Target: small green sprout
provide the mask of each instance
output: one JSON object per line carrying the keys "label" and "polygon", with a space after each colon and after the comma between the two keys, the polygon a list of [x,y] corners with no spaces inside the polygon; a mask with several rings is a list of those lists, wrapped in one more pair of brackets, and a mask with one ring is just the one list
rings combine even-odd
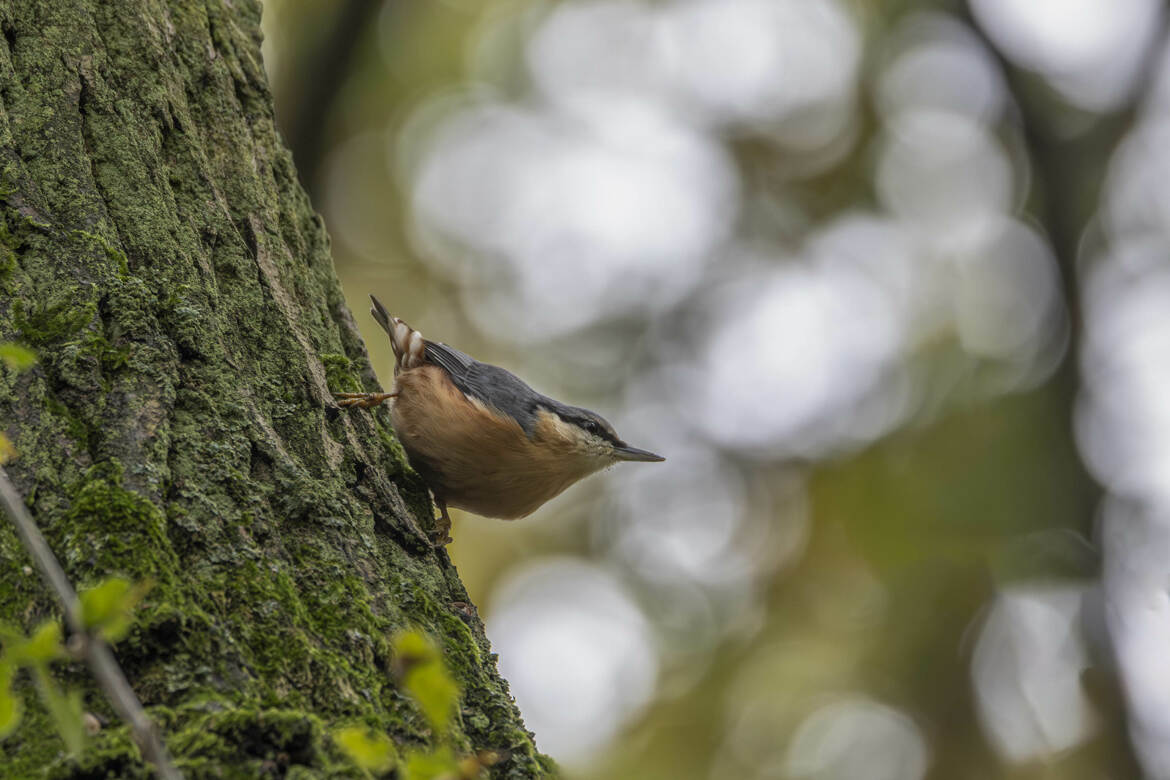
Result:
{"label": "small green sprout", "polygon": [[28,369],[38,361],[36,353],[24,346],[13,342],[2,342],[0,346],[0,361],[15,371],[20,372]]}
{"label": "small green sprout", "polygon": [[394,746],[390,739],[386,736],[361,727],[345,727],[333,732],[332,737],[351,760],[364,770],[381,773],[390,769],[396,762],[397,758]]}
{"label": "small green sprout", "polygon": [[133,584],[124,579],[115,577],[108,579],[81,594],[80,599],[82,619],[87,629],[110,642],[116,642],[124,637],[132,624],[132,611],[153,586],[153,581],[148,580]]}

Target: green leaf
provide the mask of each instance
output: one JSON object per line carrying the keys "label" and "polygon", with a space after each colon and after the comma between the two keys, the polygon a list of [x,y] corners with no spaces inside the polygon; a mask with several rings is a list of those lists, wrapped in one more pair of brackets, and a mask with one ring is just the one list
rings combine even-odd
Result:
{"label": "green leaf", "polygon": [[408,755],[402,773],[403,780],[436,780],[440,778],[459,777],[459,766],[449,748],[441,748],[433,752],[414,751]]}
{"label": "green leaf", "polygon": [[154,583],[147,581],[132,585],[125,579],[114,577],[106,580],[81,594],[80,598],[82,619],[87,629],[97,632],[108,641],[115,642],[124,637],[132,623],[132,611],[150,589]]}
{"label": "green leaf", "polygon": [[71,755],[78,755],[84,747],[85,737],[82,702],[80,693],[76,691],[65,693],[58,688],[49,675],[47,665],[38,662],[33,667],[39,693]]}
{"label": "green leaf", "polygon": [[9,663],[0,661],[0,740],[10,734],[20,722],[22,713],[22,704],[20,698],[12,691],[11,686],[14,670]]}
{"label": "green leaf", "polygon": [[427,720],[435,731],[441,733],[445,732],[450,722],[453,709],[459,694],[458,688],[443,665],[437,660],[414,666],[407,673],[403,681],[407,692],[415,699]]}
{"label": "green leaf", "polygon": [[19,372],[26,370],[37,362],[37,356],[35,352],[19,344],[12,342],[1,342],[0,347],[0,360],[9,367]]}
{"label": "green leaf", "polygon": [[459,695],[459,689],[442,662],[440,653],[429,637],[419,631],[411,630],[400,633],[394,637],[393,644],[396,671],[406,691],[417,703],[434,731],[441,733],[445,732],[450,722],[453,709]]}
{"label": "green leaf", "polygon": [[395,656],[404,666],[438,659],[438,652],[431,640],[419,631],[411,630],[398,633],[393,640],[393,648]]}
{"label": "green leaf", "polygon": [[61,656],[63,652],[61,626],[58,620],[52,618],[42,622],[31,637],[16,645],[10,649],[9,653],[12,660],[19,663],[44,664]]}
{"label": "green leaf", "polygon": [[347,727],[336,730],[331,734],[333,739],[353,762],[363,769],[378,772],[384,772],[391,768],[396,760],[396,752],[393,744],[387,736],[361,727]]}
{"label": "green leaf", "polygon": [[10,460],[17,455],[17,451],[8,438],[2,433],[0,433],[0,465],[2,465]]}

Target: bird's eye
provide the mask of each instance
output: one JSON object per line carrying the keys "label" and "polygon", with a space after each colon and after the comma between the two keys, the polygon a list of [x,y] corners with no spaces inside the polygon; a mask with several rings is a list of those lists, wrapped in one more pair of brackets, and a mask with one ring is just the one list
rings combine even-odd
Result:
{"label": "bird's eye", "polygon": [[598,434],[600,430],[599,426],[595,421],[587,420],[582,423],[582,428],[586,431],[592,434]]}

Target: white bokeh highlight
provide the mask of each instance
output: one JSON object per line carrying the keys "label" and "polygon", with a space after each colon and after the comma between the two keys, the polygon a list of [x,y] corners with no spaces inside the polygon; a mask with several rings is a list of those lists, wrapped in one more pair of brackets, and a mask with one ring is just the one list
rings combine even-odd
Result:
{"label": "white bokeh highlight", "polygon": [[[810,113],[825,112],[842,122],[850,114],[842,109],[852,103],[857,68],[860,58],[860,32],[839,4],[832,2],[809,3],[798,0],[694,0],[666,6],[662,32],[669,71],[682,99],[714,121],[725,123],[796,123]],[[840,129],[814,125],[816,131],[809,140],[822,139]]]}
{"label": "white bokeh highlight", "polygon": [[1083,595],[1083,586],[1021,585],[1002,591],[993,603],[976,642],[971,670],[980,722],[995,749],[1006,760],[1015,764],[1045,758],[1070,748],[1088,738],[1096,729],[1097,719],[1082,689],[1081,674],[1089,665],[1088,652],[1080,632],[1079,617]]}
{"label": "white bokeh highlight", "polygon": [[1170,507],[1170,410],[1166,402],[1170,388],[1170,267],[1166,262],[1167,242],[1149,237],[1115,245],[1111,254],[1094,268],[1084,284],[1085,308],[1091,324],[1083,346],[1084,390],[1077,421],[1080,446],[1092,471],[1118,495]]}
{"label": "white bokeh highlight", "polygon": [[1077,441],[1091,470],[1109,490],[1101,515],[1104,618],[1126,697],[1129,734],[1145,776],[1157,780],[1170,778],[1170,669],[1165,662],[1170,633],[1170,421],[1166,401],[1170,394],[1170,285],[1170,203],[1163,176],[1170,164],[1164,145],[1169,136],[1170,57],[1164,52],[1157,64],[1151,95],[1139,114],[1139,122],[1122,143],[1111,162],[1100,211],[1101,246],[1086,259],[1082,296],[1087,330],[1081,354],[1083,384],[1076,415]]}
{"label": "white bokeh highlight", "polygon": [[890,211],[928,234],[932,240],[944,248],[967,245],[978,241],[993,220],[1012,210],[1014,193],[1013,166],[1002,145],[984,125],[958,113],[920,108],[897,112],[886,120],[887,130],[877,163],[876,186],[882,202]]}
{"label": "white bokeh highlight", "polygon": [[1059,272],[1051,248],[1035,230],[1018,221],[1002,219],[988,229],[981,243],[956,259],[960,279],[955,296],[955,320],[960,342],[968,352],[984,357],[1029,363],[1042,357],[1036,353],[1042,348],[1049,347],[1049,357],[1061,355],[1064,350],[1050,350],[1063,331],[1065,322],[1059,287]]}
{"label": "white bokeh highlight", "polygon": [[876,104],[883,117],[893,117],[908,110],[928,110],[956,114],[981,124],[992,125],[1002,117],[1007,101],[1003,78],[990,53],[981,45],[967,26],[943,14],[925,12],[913,15],[898,26],[889,45],[888,61],[880,72],[875,91]]}
{"label": "white bokeh highlight", "polygon": [[709,437],[723,445],[808,455],[839,444],[834,430],[818,424],[837,415],[848,415],[879,381],[885,368],[899,352],[903,337],[902,324],[888,299],[856,273],[810,264],[791,263],[780,270],[752,273],[749,289],[730,289],[702,354],[707,384],[702,388],[700,421]]}
{"label": "white bokeh highlight", "polygon": [[650,701],[659,667],[646,620],[627,592],[613,576],[600,567],[572,558],[553,558],[533,561],[510,573],[491,595],[487,631],[500,657],[500,667],[530,728],[540,735],[540,746],[568,765],[585,763]]}
{"label": "white bokeh highlight", "polygon": [[1170,518],[1165,509],[1145,510],[1118,498],[1106,502],[1102,535],[1105,555],[1103,580],[1106,597],[1106,620],[1120,671],[1129,711],[1129,728],[1137,754],[1147,777],[1156,780],[1170,779],[1170,720],[1166,708],[1170,698],[1170,665],[1166,662],[1170,639],[1170,594],[1167,590],[1167,563],[1170,559]]}
{"label": "white bokeh highlight", "polygon": [[1103,111],[1114,108],[1127,99],[1151,43],[1161,28],[1161,2],[1153,0],[972,0],[971,7],[977,21],[1014,63],[1044,75],[1067,99],[1085,109]]}
{"label": "white bokeh highlight", "polygon": [[727,235],[737,202],[737,176],[724,150],[713,141],[637,101],[612,96],[576,104],[574,116],[536,112],[498,104],[478,105],[454,116],[439,129],[432,150],[419,169],[413,191],[416,216],[428,230],[438,230],[477,253],[477,263],[464,263],[440,250],[437,255],[454,274],[462,274],[475,293],[468,301],[470,311],[485,323],[509,325],[518,340],[546,338],[583,326],[596,317],[665,308],[696,286],[708,252]]}
{"label": "white bokeh highlight", "polygon": [[784,776],[796,780],[921,780],[929,769],[930,752],[925,739],[913,720],[897,710],[875,701],[858,696],[832,702],[814,711],[798,726],[789,748]]}
{"label": "white bokeh highlight", "polygon": [[837,2],[808,3],[797,0],[703,0],[658,4],[609,0],[561,4],[551,12],[528,41],[526,60],[540,95],[563,106],[597,94],[631,94],[683,115],[689,121],[718,128],[764,125],[789,140],[816,145],[840,130],[851,113],[861,52],[861,35],[852,19]]}

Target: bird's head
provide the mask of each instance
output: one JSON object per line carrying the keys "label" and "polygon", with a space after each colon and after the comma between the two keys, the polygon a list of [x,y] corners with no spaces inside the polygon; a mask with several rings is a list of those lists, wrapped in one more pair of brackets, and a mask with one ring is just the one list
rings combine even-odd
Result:
{"label": "bird's head", "polygon": [[558,404],[555,408],[542,410],[545,424],[541,426],[547,433],[547,438],[567,455],[593,464],[595,468],[603,468],[619,461],[659,462],[666,460],[662,456],[629,445],[619,437],[611,424],[598,414],[586,409]]}

